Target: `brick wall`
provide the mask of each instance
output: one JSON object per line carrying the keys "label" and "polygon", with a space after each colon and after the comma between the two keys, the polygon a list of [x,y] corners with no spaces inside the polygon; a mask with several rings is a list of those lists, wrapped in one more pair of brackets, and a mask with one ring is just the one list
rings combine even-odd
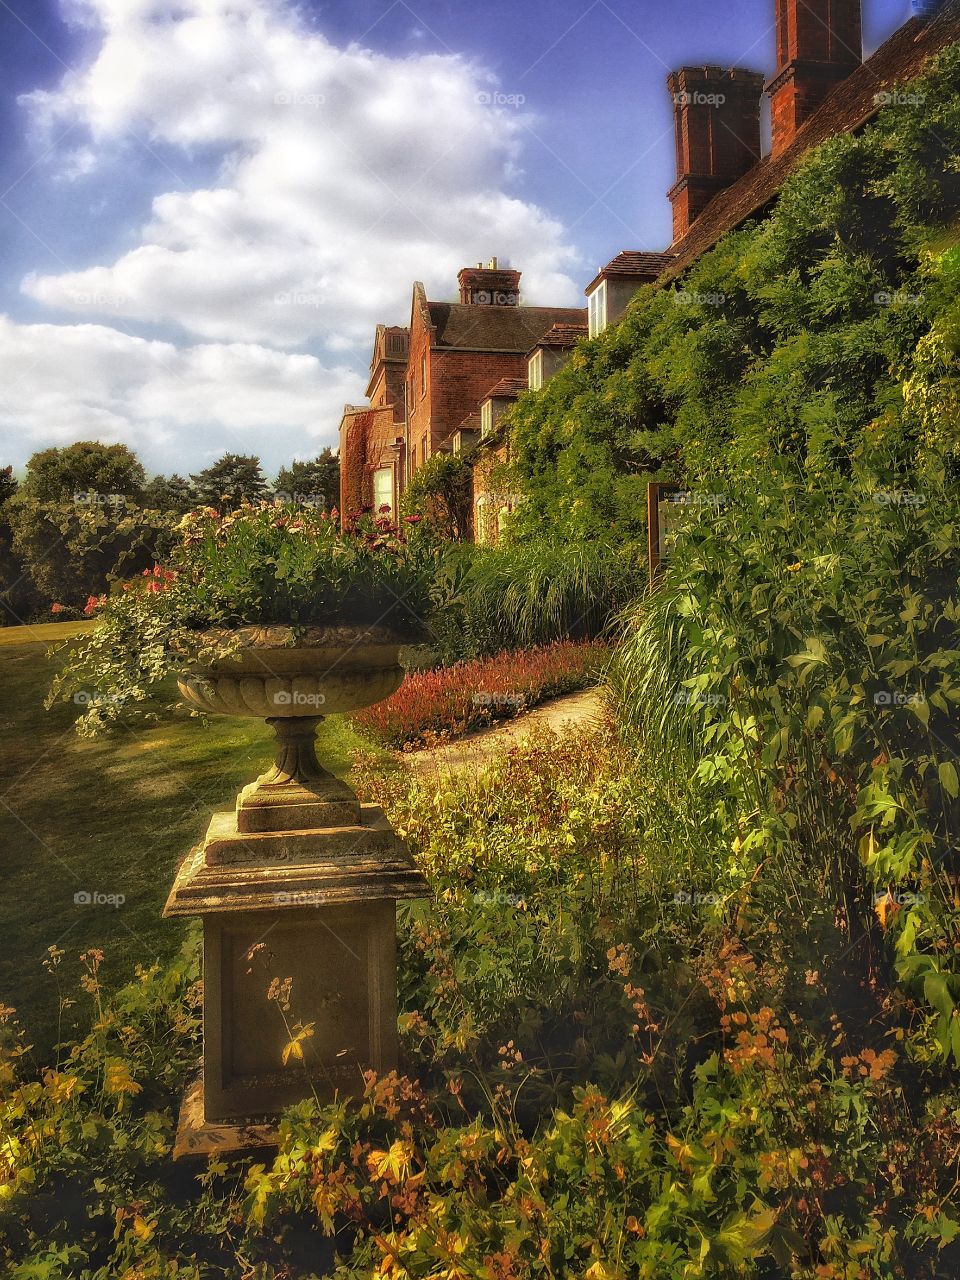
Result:
{"label": "brick wall", "polygon": [[674,104],[677,181],[669,193],[673,206],[674,242],[678,241],[717,192],[732,184],[757,163],[760,157],[760,100],[764,77],[747,69],[703,66],[682,68],[668,77],[668,85]]}
{"label": "brick wall", "polygon": [[836,84],[847,77],[862,61],[861,0],[776,0],[778,70],[768,86],[771,102],[773,155],[779,155],[790,145],[797,131],[818,108]]}

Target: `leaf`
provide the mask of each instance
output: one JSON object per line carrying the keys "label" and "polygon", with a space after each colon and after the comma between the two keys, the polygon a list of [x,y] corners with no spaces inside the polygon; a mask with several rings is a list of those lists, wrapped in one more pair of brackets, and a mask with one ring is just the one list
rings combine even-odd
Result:
{"label": "leaf", "polygon": [[943,789],[951,798],[956,799],[960,794],[960,781],[955,765],[949,761],[939,764],[938,772],[940,783]]}
{"label": "leaf", "polygon": [[924,999],[945,1017],[950,1017],[954,1009],[954,1004],[945,975],[936,972],[928,975],[923,981]]}

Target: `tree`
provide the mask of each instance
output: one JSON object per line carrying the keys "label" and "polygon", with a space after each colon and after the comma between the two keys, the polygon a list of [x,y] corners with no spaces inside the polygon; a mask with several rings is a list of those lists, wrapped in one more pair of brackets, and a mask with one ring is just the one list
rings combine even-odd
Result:
{"label": "tree", "polygon": [[328,511],[339,505],[340,475],[340,462],[329,447],[311,461],[295,461],[288,467],[282,468],[278,474],[275,486],[275,496],[296,503],[313,506]]}
{"label": "tree", "polygon": [[135,454],[124,444],[105,445],[95,441],[82,441],[63,448],[51,448],[35,453],[28,462],[26,476],[21,489],[21,496],[41,503],[64,501],[72,502],[82,494],[89,505],[108,505],[110,498],[138,499],[145,483],[145,471]]}
{"label": "tree", "polygon": [[41,600],[31,577],[24,565],[13,549],[13,533],[10,522],[10,501],[15,495],[19,487],[13,475],[12,467],[0,468],[0,625],[13,625],[30,620],[38,611],[41,606]]}
{"label": "tree", "polygon": [[40,503],[22,491],[5,504],[10,514],[13,554],[22,562],[45,600],[47,609],[53,604],[80,611],[91,597],[107,592],[111,578],[133,577],[165,555],[176,517],[144,509],[124,499],[109,503],[72,502],[62,501]]}
{"label": "tree", "polygon": [[191,481],[175,473],[168,477],[161,475],[154,476],[144,487],[141,501],[143,506],[148,509],[179,514],[185,514],[197,505],[197,494]]}
{"label": "tree", "polygon": [[257,456],[225,453],[214,465],[191,477],[195,488],[198,505],[213,507],[219,510],[232,510],[247,502],[255,503],[266,499],[269,495],[269,486]]}
{"label": "tree", "polygon": [[437,453],[427,460],[412,478],[404,497],[404,511],[410,515],[420,515],[431,524],[439,535],[449,540],[462,541],[469,539],[472,525],[472,467],[462,456],[446,453]]}

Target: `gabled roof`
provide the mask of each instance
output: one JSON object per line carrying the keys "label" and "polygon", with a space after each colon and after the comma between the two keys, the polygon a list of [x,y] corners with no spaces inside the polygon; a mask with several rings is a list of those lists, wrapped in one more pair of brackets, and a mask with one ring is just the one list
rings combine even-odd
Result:
{"label": "gabled roof", "polygon": [[427,302],[427,309],[431,324],[436,330],[436,347],[450,349],[499,352],[526,355],[543,335],[558,323],[582,324],[586,318],[585,310],[577,308],[541,308],[537,307],[455,304]]}
{"label": "gabled roof", "polygon": [[522,393],[528,390],[528,383],[526,379],[507,378],[501,380],[482,397],[481,403],[495,398],[508,399],[515,399]]}
{"label": "gabled roof", "polygon": [[531,351],[548,347],[567,349],[589,336],[589,327],[585,324],[557,323],[540,338]]}
{"label": "gabled roof", "polygon": [[743,177],[712,199],[681,240],[672,247],[673,260],[663,272],[667,281],[687,268],[723,236],[759,212],[774,199],[785,181],[811,150],[829,137],[856,131],[876,115],[883,105],[876,96],[919,75],[927,61],[942,49],[960,39],[960,0],[948,0],[939,15],[931,20],[910,19],[866,61],[833,89],[816,113],[800,127],[789,147],[775,159],[769,154]]}
{"label": "gabled roof", "polygon": [[602,280],[612,277],[624,277],[637,280],[639,283],[652,282],[673,264],[673,251],[661,252],[646,252],[625,250],[620,253],[604,267],[600,268],[596,276],[585,289],[585,293],[589,295]]}

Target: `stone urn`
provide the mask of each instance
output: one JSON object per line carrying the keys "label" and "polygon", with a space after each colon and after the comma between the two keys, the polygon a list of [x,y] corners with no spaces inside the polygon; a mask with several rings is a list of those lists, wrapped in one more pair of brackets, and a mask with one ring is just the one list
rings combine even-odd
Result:
{"label": "stone urn", "polygon": [[[380,626],[277,627],[245,627],[229,634],[230,656],[185,671],[177,682],[185,701],[206,713],[265,719],[276,733],[274,765],[241,791],[233,811],[214,814],[203,842],[182,861],[164,912],[168,916],[201,915],[204,925],[204,1053],[202,1082],[188,1096],[181,1118],[176,1155],[247,1145],[224,1137],[223,1126],[251,1135],[254,1117],[274,1116],[283,1106],[309,1096],[327,1098],[361,1089],[364,1070],[389,1071],[396,1066],[396,900],[426,895],[427,884],[379,807],[361,803],[351,788],[322,768],[316,755],[315,732],[325,715],[352,712],[391,696],[404,678],[399,656],[407,640]],[[281,1064],[293,1021],[311,1028],[298,1056]],[[272,980],[291,981],[288,1011],[266,999]]]}

